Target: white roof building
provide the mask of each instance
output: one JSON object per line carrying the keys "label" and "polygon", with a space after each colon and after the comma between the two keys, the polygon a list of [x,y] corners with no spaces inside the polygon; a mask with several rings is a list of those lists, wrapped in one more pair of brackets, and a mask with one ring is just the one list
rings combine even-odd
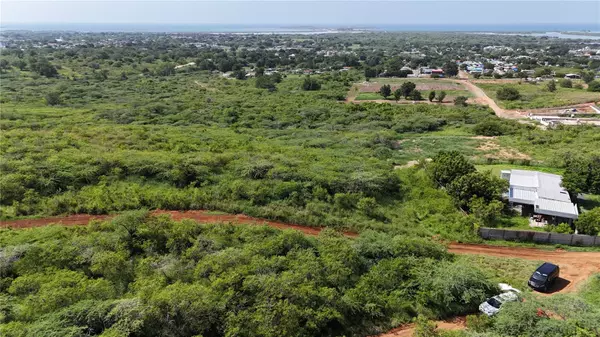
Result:
{"label": "white roof building", "polygon": [[501,173],[502,178],[508,180],[510,185],[508,193],[508,201],[520,204],[533,205],[535,213],[564,218],[569,219],[578,219],[578,210],[577,205],[572,203],[568,191],[561,186],[562,176],[558,175],[535,171],[517,170],[503,170]]}

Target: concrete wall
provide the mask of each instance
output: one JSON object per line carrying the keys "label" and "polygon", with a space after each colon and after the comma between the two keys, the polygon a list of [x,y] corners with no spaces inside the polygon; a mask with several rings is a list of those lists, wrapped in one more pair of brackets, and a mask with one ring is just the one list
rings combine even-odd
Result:
{"label": "concrete wall", "polygon": [[487,228],[481,227],[478,234],[484,239],[489,240],[497,240],[520,241],[553,244],[557,244],[577,246],[600,246],[600,236],[577,235],[573,234],[567,234],[553,233],[533,231]]}

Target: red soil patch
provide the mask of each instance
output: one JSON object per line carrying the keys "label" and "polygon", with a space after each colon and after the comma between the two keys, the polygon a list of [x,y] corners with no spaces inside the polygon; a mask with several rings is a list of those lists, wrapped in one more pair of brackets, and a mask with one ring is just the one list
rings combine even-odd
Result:
{"label": "red soil patch", "polygon": [[[466,317],[462,316],[458,316],[460,317],[455,317],[449,320],[435,322],[437,326],[437,330],[460,330],[466,328]],[[409,323],[411,324],[406,324],[379,335],[376,337],[412,337],[415,329],[415,323]]]}
{"label": "red soil patch", "polygon": [[[226,214],[213,214],[208,211],[199,210],[185,211],[176,211],[156,210],[151,213],[154,215],[169,214],[173,220],[180,221],[184,219],[190,219],[202,223],[231,223],[236,224],[267,225],[275,228],[284,229],[292,229],[300,231],[305,234],[314,236],[318,235],[323,228],[319,227],[309,227],[300,225],[283,223],[264,219],[256,218],[241,214],[234,215]],[[111,220],[115,215],[98,215],[78,214],[61,217],[53,217],[37,219],[28,219],[0,221],[0,228],[22,228],[39,227],[53,224],[69,226],[78,225],[86,225],[93,220]],[[351,232],[344,232],[344,236],[355,237],[359,234]]]}

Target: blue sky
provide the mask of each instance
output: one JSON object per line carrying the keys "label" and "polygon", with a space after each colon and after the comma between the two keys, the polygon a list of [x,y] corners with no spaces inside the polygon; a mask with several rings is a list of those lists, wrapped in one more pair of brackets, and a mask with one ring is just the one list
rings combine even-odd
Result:
{"label": "blue sky", "polygon": [[105,23],[208,24],[269,25],[273,24],[286,25],[377,25],[387,24],[408,25],[453,25],[484,24],[491,25],[532,24],[590,24],[600,29],[600,1],[484,1],[329,1],[143,1],[139,0],[127,1],[55,1],[3,0],[1,4],[0,19],[2,23]]}

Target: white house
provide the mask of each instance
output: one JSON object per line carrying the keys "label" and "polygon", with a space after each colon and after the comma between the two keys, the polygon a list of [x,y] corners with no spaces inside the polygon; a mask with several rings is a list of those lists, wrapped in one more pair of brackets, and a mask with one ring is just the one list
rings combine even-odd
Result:
{"label": "white house", "polygon": [[568,191],[561,186],[562,176],[558,175],[535,171],[517,170],[502,170],[501,177],[509,181],[509,189],[507,196],[510,203],[521,205],[523,214],[539,214],[545,216],[553,223],[567,222],[569,223],[578,218],[578,209],[576,204],[572,203]]}

